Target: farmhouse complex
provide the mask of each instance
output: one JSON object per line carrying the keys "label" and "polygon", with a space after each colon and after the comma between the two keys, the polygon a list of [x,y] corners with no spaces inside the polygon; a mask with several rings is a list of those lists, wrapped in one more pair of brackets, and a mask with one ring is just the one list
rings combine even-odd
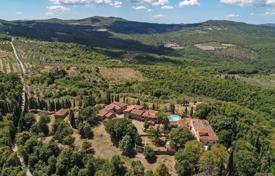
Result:
{"label": "farmhouse complex", "polygon": [[[129,105],[119,102],[115,101],[110,104],[105,106],[103,109],[99,110],[97,116],[103,120],[115,118],[118,115],[122,115],[126,118],[134,119],[140,121],[146,121],[151,125],[155,125],[158,119],[158,115],[159,111],[150,109],[144,109],[144,107],[140,105]],[[214,144],[218,142],[218,138],[216,134],[212,128],[207,120],[198,119],[194,118],[191,118],[183,113],[182,115],[172,115],[166,114],[168,119],[169,119],[169,127],[172,128],[180,127],[181,128],[186,128],[192,132],[192,133],[197,140],[201,142],[206,146],[208,146]]]}

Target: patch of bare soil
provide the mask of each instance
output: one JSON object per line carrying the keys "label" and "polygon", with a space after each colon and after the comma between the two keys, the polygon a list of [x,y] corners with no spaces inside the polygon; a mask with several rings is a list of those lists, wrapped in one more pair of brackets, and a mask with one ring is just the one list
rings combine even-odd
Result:
{"label": "patch of bare soil", "polygon": [[47,73],[54,67],[52,66],[51,66],[47,65],[49,66],[45,66],[39,71],[42,73]]}
{"label": "patch of bare soil", "polygon": [[208,32],[201,30],[197,30],[193,31],[195,34],[207,34]]}
{"label": "patch of bare soil", "polygon": [[100,32],[107,32],[109,30],[105,28],[101,28],[103,29],[98,29],[95,31]]}
{"label": "patch of bare soil", "polygon": [[79,147],[77,148],[81,148],[83,141],[84,140],[82,140],[80,135],[76,129],[73,129],[73,133],[72,136],[74,139],[74,146]]}
{"label": "patch of bare soil", "polygon": [[68,68],[70,69],[67,69],[68,74],[71,75],[75,75],[79,74],[79,72],[77,68],[77,67],[72,66],[70,67]]}
{"label": "patch of bare soil", "polygon": [[168,43],[164,45],[165,48],[169,48],[177,50],[184,49],[184,47],[179,45],[180,44],[174,43]]}
{"label": "patch of bare soil", "polygon": [[217,49],[224,49],[229,48],[235,46],[232,44],[219,43],[215,42],[210,42],[206,43],[194,44],[196,45],[194,46],[204,51],[213,51]]}
{"label": "patch of bare soil", "polygon": [[113,156],[122,154],[121,153],[121,151],[116,147],[112,143],[110,135],[107,133],[103,124],[101,124],[99,125],[93,129],[94,136],[92,142],[92,148],[93,148],[95,152],[95,156],[100,158],[107,159],[111,159]]}
{"label": "patch of bare soil", "polygon": [[141,81],[145,79],[141,73],[141,72],[138,71],[134,69],[130,68],[112,68],[100,67],[99,70],[100,70],[100,74],[107,80],[108,80],[110,84],[123,84],[129,82],[137,81]]}

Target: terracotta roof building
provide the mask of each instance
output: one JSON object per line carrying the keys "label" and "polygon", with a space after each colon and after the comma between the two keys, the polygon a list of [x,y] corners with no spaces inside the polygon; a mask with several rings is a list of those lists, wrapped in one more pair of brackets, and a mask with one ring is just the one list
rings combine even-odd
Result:
{"label": "terracotta roof building", "polygon": [[[135,110],[141,110],[144,108],[142,106],[138,105],[132,105],[128,106],[124,111],[124,114],[126,118],[133,118],[131,116],[135,115],[139,115],[135,113],[137,112],[131,113],[131,112]],[[138,117],[136,118],[141,119],[142,117],[141,118],[142,113],[140,116],[141,117]],[[144,112],[143,110],[142,114]]]}
{"label": "terracotta roof building", "polygon": [[124,114],[126,112],[130,112],[134,109],[142,110],[143,108],[143,106],[137,105],[131,105],[127,107],[124,111]]}
{"label": "terracotta roof building", "polygon": [[218,138],[214,131],[207,120],[193,119],[191,119],[190,124],[191,130],[197,139],[197,140],[202,142],[206,145],[210,145],[218,142]]}
{"label": "terracotta roof building", "polygon": [[133,109],[129,114],[129,118],[131,118],[142,121],[143,120],[144,120],[142,116],[143,115],[145,111],[140,109]]}
{"label": "terracotta roof building", "polygon": [[97,115],[98,117],[104,119],[102,120],[106,119],[110,119],[114,117],[115,117],[115,112],[113,110],[109,110],[105,108],[104,108],[100,110],[99,111]]}
{"label": "terracotta roof building", "polygon": [[103,109],[99,110],[97,115],[99,118],[106,119],[110,119],[116,116],[116,114],[120,114],[124,112],[123,111],[127,108],[127,104],[119,102],[118,102],[115,101],[110,104],[104,107]]}
{"label": "terracotta roof building", "polygon": [[156,114],[159,112],[155,110],[145,110],[145,111],[142,116],[143,116],[143,118],[148,120],[151,121],[156,121],[157,119]]}
{"label": "terracotta roof building", "polygon": [[54,113],[54,117],[57,118],[64,118],[68,115],[69,111],[69,109],[62,109],[64,108],[61,109]]}
{"label": "terracotta roof building", "polygon": [[113,110],[115,112],[120,114],[124,112],[123,111],[127,108],[127,104],[119,102],[113,101],[115,102],[113,102],[105,107],[105,109],[109,110]]}

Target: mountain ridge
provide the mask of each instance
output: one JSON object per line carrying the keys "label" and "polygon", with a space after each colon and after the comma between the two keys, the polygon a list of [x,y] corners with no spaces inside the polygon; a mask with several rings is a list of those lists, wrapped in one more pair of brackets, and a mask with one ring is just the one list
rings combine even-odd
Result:
{"label": "mountain ridge", "polygon": [[[0,22],[42,22],[65,22],[69,24],[71,22],[84,22],[79,24],[85,24],[85,22],[100,21],[116,21],[133,22],[146,24],[150,24],[169,25],[184,25],[182,26],[189,25],[194,25],[212,23],[231,23],[253,25],[257,25],[244,22],[240,22],[228,20],[207,20],[202,22],[186,23],[163,23],[147,22],[131,20],[128,20],[123,18],[111,16],[110,17],[96,16],[91,16],[91,17],[76,19],[68,19],[56,18],[42,19],[24,20],[8,20],[0,19]],[[275,25],[275,24],[269,23],[271,24],[262,24],[263,26],[274,25]]]}

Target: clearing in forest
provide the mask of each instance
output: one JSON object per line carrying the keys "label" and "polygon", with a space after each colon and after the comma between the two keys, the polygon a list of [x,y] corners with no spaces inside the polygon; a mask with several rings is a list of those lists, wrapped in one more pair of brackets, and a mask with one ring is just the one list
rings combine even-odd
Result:
{"label": "clearing in forest", "polygon": [[123,84],[129,82],[138,81],[142,81],[145,79],[142,74],[138,71],[134,69],[130,68],[112,68],[100,67],[99,70],[100,70],[100,74],[107,80],[108,80],[110,84]]}
{"label": "clearing in forest", "polygon": [[233,44],[229,44],[214,42],[210,42],[206,43],[194,44],[196,45],[194,46],[204,51],[213,51],[217,49],[224,49],[229,48],[234,46]]}
{"label": "clearing in forest", "polygon": [[53,67],[54,66],[47,65],[43,67],[40,71],[42,73],[48,73]]}
{"label": "clearing in forest", "polygon": [[169,48],[177,50],[184,49],[184,47],[176,43],[168,43],[164,45],[165,48]]}
{"label": "clearing in forest", "polygon": [[111,139],[110,135],[106,132],[104,124],[103,125],[102,123],[94,128],[93,129],[93,133],[94,135],[92,141],[92,148],[93,148],[95,152],[95,156],[100,158],[107,159],[111,159],[113,156],[122,154],[120,153],[122,152],[118,149],[120,148],[115,147],[112,142]]}

